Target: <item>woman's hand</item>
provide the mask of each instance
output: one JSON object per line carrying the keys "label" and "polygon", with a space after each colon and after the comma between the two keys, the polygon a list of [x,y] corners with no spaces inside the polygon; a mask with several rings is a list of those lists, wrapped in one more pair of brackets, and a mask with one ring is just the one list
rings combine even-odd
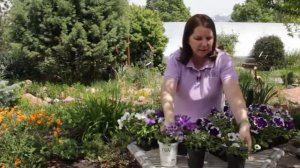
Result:
{"label": "woman's hand", "polygon": [[245,142],[246,146],[248,147],[248,151],[251,152],[252,148],[252,141],[250,131],[250,123],[248,122],[244,122],[240,124],[240,128],[239,131],[240,137],[243,142]]}

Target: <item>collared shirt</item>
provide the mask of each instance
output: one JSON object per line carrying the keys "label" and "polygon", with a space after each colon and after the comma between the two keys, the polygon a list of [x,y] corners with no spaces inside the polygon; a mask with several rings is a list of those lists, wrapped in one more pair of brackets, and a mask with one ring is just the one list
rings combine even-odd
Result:
{"label": "collared shirt", "polygon": [[188,115],[194,122],[199,118],[209,117],[208,116],[212,108],[216,108],[221,111],[223,89],[222,88],[222,81],[229,79],[238,80],[237,74],[234,68],[234,65],[230,57],[225,52],[219,51],[216,60],[214,61],[207,60],[203,66],[199,69],[196,68],[191,60],[185,65],[179,62],[180,50],[178,50],[173,53],[169,57],[164,75],[164,79],[175,79],[177,82],[177,89],[174,102],[174,115]]}

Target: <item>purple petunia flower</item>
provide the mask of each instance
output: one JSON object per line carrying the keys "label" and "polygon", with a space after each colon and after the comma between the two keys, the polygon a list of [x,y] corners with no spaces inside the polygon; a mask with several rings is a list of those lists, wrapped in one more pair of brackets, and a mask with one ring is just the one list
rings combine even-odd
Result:
{"label": "purple petunia flower", "polygon": [[255,134],[259,134],[258,128],[255,126],[251,125],[250,132]]}
{"label": "purple petunia flower", "polygon": [[223,109],[224,112],[227,112],[229,110],[229,106],[225,105]]}
{"label": "purple petunia flower", "polygon": [[145,118],[144,120],[147,124],[148,125],[154,125],[156,123],[155,119],[151,118]]}
{"label": "purple petunia flower", "polygon": [[221,133],[220,129],[218,127],[212,126],[211,126],[208,131],[210,135],[217,137],[221,137],[222,134]]}
{"label": "purple petunia flower", "polygon": [[258,129],[262,129],[268,126],[268,124],[267,120],[261,117],[255,117],[254,120],[254,124]]}
{"label": "purple petunia flower", "polygon": [[289,120],[291,121],[286,121],[285,124],[285,126],[288,130],[293,129],[295,128],[295,124],[294,124],[293,120]]}
{"label": "purple petunia flower", "polygon": [[155,115],[159,117],[164,117],[164,114],[162,110],[155,110]]}
{"label": "purple petunia flower", "polygon": [[209,122],[210,124],[210,121],[206,118],[199,118],[196,122],[196,123],[198,126],[199,127],[206,127]]}
{"label": "purple petunia flower", "polygon": [[259,110],[261,112],[266,112],[268,108],[265,104],[261,104],[263,105],[260,105]]}
{"label": "purple petunia flower", "polygon": [[181,127],[186,127],[184,126],[190,123],[190,117],[189,117],[185,115],[176,115],[175,117],[175,121],[178,126]]}
{"label": "purple petunia flower", "polygon": [[214,107],[211,111],[210,115],[213,116],[218,113],[220,112],[215,108]]}
{"label": "purple petunia flower", "polygon": [[197,127],[198,129],[198,125],[195,123],[189,122],[191,123],[187,123],[184,127],[184,129],[188,131],[192,131],[196,129]]}
{"label": "purple petunia flower", "polygon": [[278,116],[276,116],[272,118],[272,121],[276,128],[277,127],[284,127],[284,119]]}

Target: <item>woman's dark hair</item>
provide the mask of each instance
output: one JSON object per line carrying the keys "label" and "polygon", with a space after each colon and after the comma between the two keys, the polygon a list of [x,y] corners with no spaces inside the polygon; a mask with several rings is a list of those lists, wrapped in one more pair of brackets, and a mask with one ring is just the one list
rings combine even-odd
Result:
{"label": "woman's dark hair", "polygon": [[193,52],[189,44],[189,39],[190,37],[193,33],[195,28],[199,26],[203,26],[203,27],[211,29],[213,33],[214,43],[213,41],[212,51],[207,55],[213,62],[216,58],[217,54],[216,49],[216,45],[217,37],[215,25],[212,19],[208,16],[204,14],[197,14],[193,16],[186,22],[184,30],[182,42],[181,53],[179,59],[179,61],[185,65],[186,65],[192,56],[193,54]]}

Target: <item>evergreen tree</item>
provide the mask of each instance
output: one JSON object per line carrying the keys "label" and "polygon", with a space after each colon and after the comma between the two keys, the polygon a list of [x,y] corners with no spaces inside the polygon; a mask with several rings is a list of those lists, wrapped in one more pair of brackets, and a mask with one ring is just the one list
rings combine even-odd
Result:
{"label": "evergreen tree", "polygon": [[184,5],[183,0],[171,0],[173,1],[167,0],[147,0],[146,4],[146,8],[157,11],[159,12],[161,20],[164,22],[184,22],[190,17],[190,13],[188,8],[186,8],[185,3]]}
{"label": "evergreen tree", "polygon": [[13,48],[14,54],[19,60],[11,67],[22,77],[29,77],[43,80],[58,77],[64,81],[72,83],[77,81],[90,82],[95,79],[103,78],[103,74],[107,74],[107,70],[115,69],[126,60],[125,50],[126,51],[129,26],[127,19],[128,2],[125,0],[114,0],[114,1],[100,0],[14,0],[14,6],[11,11],[11,23],[9,29],[10,41]]}
{"label": "evergreen tree", "polygon": [[131,20],[130,35],[130,44],[131,58],[131,62],[136,65],[143,65],[147,64],[151,62],[154,66],[158,66],[162,62],[163,54],[164,49],[167,43],[167,39],[164,35],[164,28],[159,16],[158,12],[147,9],[141,8],[137,6],[133,5],[130,9],[131,9],[130,22]]}

